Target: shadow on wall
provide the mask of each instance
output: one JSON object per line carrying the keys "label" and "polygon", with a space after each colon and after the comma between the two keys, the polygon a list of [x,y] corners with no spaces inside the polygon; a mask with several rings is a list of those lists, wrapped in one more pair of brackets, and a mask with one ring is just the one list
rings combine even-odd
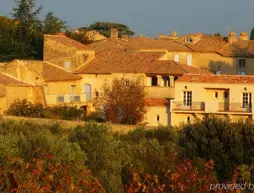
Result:
{"label": "shadow on wall", "polygon": [[208,65],[209,66],[201,67],[201,69],[209,71],[215,74],[217,73],[224,74],[233,74],[235,73],[235,69],[232,61],[232,64],[220,61],[210,61]]}

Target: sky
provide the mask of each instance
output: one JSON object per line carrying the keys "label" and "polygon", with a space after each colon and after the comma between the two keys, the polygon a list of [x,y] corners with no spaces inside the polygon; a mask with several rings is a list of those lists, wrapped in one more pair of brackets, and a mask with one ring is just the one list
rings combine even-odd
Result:
{"label": "sky", "polygon": [[[86,26],[88,26],[94,22],[115,22],[125,24],[132,30],[136,32],[136,36],[142,34],[151,37],[155,37],[160,34],[171,34],[175,29],[179,35],[181,35],[199,32],[206,33],[215,33],[219,32],[223,35],[227,35],[227,27],[238,34],[241,32],[245,31],[249,33],[254,26],[254,0],[126,0],[128,1],[120,0],[37,0],[37,6],[42,5],[43,9],[40,14],[41,20],[48,12],[52,12],[58,17],[67,22],[67,25],[71,28],[76,28]],[[15,5],[14,0],[0,0],[0,15],[9,15]]]}

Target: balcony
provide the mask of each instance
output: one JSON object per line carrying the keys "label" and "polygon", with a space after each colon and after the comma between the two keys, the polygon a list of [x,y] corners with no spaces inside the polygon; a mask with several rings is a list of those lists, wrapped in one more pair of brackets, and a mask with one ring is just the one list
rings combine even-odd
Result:
{"label": "balcony", "polygon": [[74,95],[70,94],[60,95],[56,95],[52,94],[50,95],[46,95],[46,100],[48,105],[66,104],[77,103],[86,103],[88,102],[86,96],[86,94]]}
{"label": "balcony", "polygon": [[174,101],[173,104],[173,110],[178,111],[205,111],[205,102],[191,102],[191,104],[189,105],[184,104],[184,102],[182,101]]}
{"label": "balcony", "polygon": [[80,102],[80,96],[71,95],[70,97],[70,101],[73,102]]}
{"label": "balcony", "polygon": [[148,99],[149,98],[174,98],[175,88],[173,87],[169,87],[153,86],[147,86],[146,88],[145,86],[145,90],[147,94]]}
{"label": "balcony", "polygon": [[252,104],[235,103],[234,103],[219,103],[219,107],[218,111],[221,112],[232,112],[247,113],[252,113]]}

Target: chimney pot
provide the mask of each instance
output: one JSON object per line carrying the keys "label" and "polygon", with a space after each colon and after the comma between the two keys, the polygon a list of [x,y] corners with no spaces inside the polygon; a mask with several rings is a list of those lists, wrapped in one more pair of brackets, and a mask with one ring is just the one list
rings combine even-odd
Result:
{"label": "chimney pot", "polygon": [[240,35],[239,40],[249,40],[248,35],[248,33],[246,32],[241,32]]}
{"label": "chimney pot", "polygon": [[232,44],[236,42],[237,42],[237,40],[236,33],[234,32],[230,32],[228,38],[228,43]]}
{"label": "chimney pot", "polygon": [[175,37],[177,37],[177,31],[173,31],[173,32],[172,36]]}
{"label": "chimney pot", "polygon": [[117,39],[118,37],[118,29],[116,28],[111,28],[111,38],[113,39]]}
{"label": "chimney pot", "polygon": [[143,34],[140,34],[140,38],[143,39]]}

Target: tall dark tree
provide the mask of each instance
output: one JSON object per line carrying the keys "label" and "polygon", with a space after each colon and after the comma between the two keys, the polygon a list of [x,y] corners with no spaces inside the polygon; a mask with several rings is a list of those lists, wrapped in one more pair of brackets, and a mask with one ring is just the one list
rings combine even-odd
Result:
{"label": "tall dark tree", "polygon": [[18,46],[19,53],[21,58],[26,57],[24,58],[31,57],[36,57],[41,50],[42,33],[42,26],[41,22],[37,17],[40,12],[42,8],[41,5],[39,8],[35,9],[36,4],[35,0],[15,0],[17,6],[14,9],[13,7],[13,11],[12,15],[14,20],[17,21],[15,28],[16,29],[15,38],[18,43],[16,46]]}
{"label": "tall dark tree", "polygon": [[250,40],[254,40],[254,27],[251,32],[250,39]]}
{"label": "tall dark tree", "polygon": [[62,20],[55,16],[54,15],[52,12],[49,12],[46,16],[44,21],[43,24],[43,30],[44,34],[53,34],[53,35],[57,33],[57,32],[61,32],[61,31],[66,29],[66,22]]}

